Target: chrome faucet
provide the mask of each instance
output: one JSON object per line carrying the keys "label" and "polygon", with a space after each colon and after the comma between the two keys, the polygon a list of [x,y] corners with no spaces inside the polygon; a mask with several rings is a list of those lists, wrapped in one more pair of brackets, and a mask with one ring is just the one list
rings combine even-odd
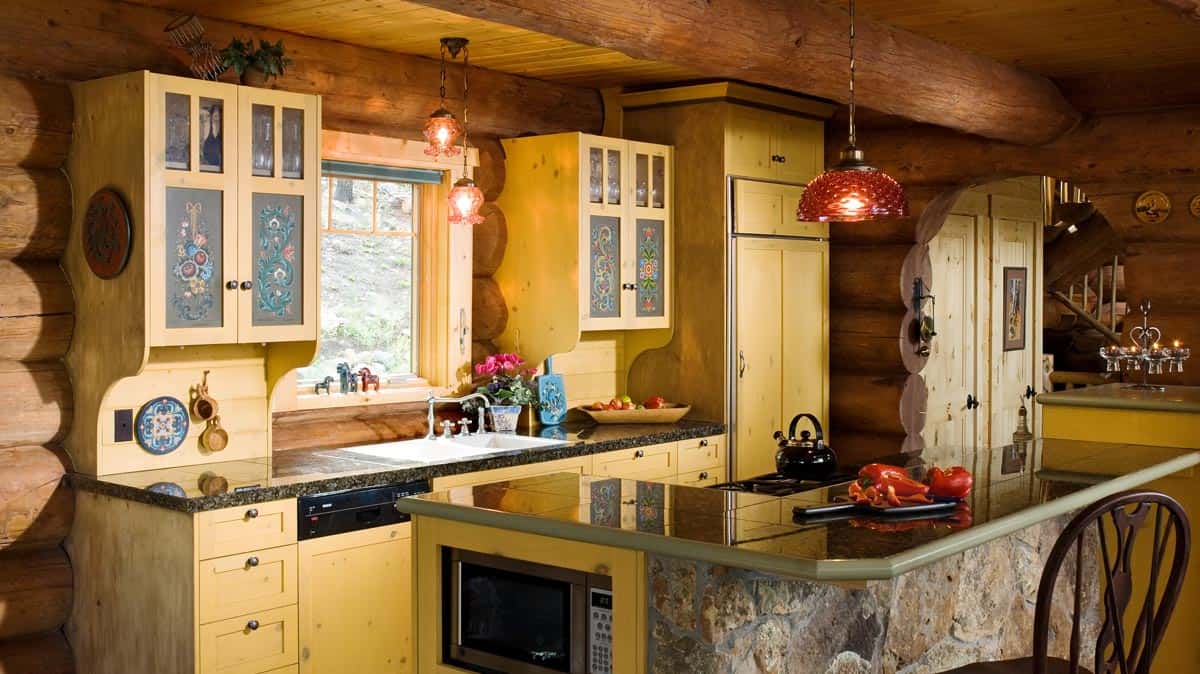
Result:
{"label": "chrome faucet", "polygon": [[[479,399],[482,403],[477,409],[477,434],[484,432],[485,418],[485,410],[490,407],[490,401],[483,393],[472,393],[462,397],[439,397],[431,395],[427,399],[427,416],[428,432],[425,438],[431,440],[436,438],[434,410],[435,405],[439,403],[456,403],[460,404],[473,399]],[[444,437],[450,437],[448,433],[448,427],[445,427]]]}

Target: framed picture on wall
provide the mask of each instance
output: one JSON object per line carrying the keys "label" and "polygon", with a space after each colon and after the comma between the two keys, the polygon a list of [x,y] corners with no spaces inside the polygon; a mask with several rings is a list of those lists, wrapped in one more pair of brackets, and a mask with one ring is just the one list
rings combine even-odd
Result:
{"label": "framed picture on wall", "polygon": [[1026,349],[1026,338],[1027,284],[1028,270],[1024,267],[1003,267],[1003,276],[1004,302],[1003,309],[1003,329],[1004,351],[1019,351]]}

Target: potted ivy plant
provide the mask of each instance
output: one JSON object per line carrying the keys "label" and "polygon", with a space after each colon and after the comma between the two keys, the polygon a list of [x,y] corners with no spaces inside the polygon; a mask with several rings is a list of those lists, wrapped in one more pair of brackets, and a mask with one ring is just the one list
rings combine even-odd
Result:
{"label": "potted ivy plant", "polygon": [[482,362],[475,365],[477,391],[487,397],[491,404],[489,409],[494,430],[498,432],[514,432],[520,424],[529,427],[536,425],[535,413],[539,404],[537,390],[534,381],[535,369],[524,368],[525,361],[516,353],[503,353],[489,356]]}
{"label": "potted ivy plant", "polygon": [[252,86],[267,86],[275,79],[284,74],[286,68],[294,62],[286,55],[282,40],[272,43],[261,39],[256,49],[253,39],[233,38],[228,46],[221,50],[220,55],[223,65],[237,74],[240,84]]}

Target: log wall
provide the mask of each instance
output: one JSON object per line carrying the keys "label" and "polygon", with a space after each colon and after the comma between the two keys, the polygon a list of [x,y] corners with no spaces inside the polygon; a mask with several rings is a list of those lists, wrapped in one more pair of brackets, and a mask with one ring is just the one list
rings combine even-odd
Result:
{"label": "log wall", "polygon": [[74,671],[70,650],[61,630],[72,603],[72,568],[62,545],[74,519],[74,494],[64,480],[70,462],[58,443],[71,420],[71,385],[61,361],[71,339],[73,300],[67,281],[57,261],[63,251],[71,215],[71,190],[62,168],[69,145],[72,115],[71,97],[66,86],[0,75],[0,406],[6,411],[0,426],[0,674],[39,672],[54,674]]}

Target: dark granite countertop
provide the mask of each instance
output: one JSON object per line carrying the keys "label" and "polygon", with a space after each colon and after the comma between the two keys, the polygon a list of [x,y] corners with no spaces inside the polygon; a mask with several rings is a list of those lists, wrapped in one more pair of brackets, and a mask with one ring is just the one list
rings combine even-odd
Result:
{"label": "dark granite countertop", "polygon": [[[563,441],[560,445],[513,451],[441,463],[406,462],[357,453],[347,448],[277,452],[272,458],[223,462],[101,476],[71,474],[69,479],[74,488],[187,512],[197,512],[315,494],[319,494],[555,460],[635,447],[722,434],[726,430],[722,423],[687,420],[667,425],[594,425],[587,423],[572,423],[540,429],[538,437]],[[227,479],[228,492],[207,496],[201,492],[200,481],[210,474]]]}
{"label": "dark granite countertop", "polygon": [[875,513],[793,519],[793,507],[825,504],[845,495],[848,482],[784,497],[564,473],[458,488],[398,500],[397,508],[413,514],[651,553],[812,580],[871,580],[892,578],[923,565],[1072,512],[1104,496],[1180,472],[1195,472],[1200,452],[1184,449],[1046,439],[1025,445],[983,450],[932,448],[909,457],[909,471],[920,478],[930,465],[965,466],[975,474],[975,489],[962,504],[952,507],[945,515],[902,518]]}

